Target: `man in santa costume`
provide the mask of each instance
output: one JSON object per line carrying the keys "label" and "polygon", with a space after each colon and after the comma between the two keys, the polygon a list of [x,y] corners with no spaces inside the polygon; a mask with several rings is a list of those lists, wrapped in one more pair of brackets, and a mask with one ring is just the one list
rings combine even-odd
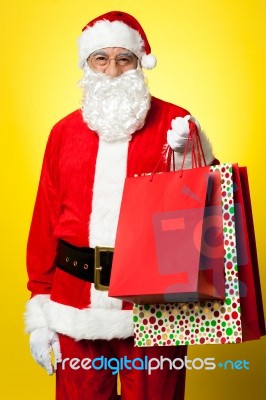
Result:
{"label": "man in santa costume", "polygon": [[[184,109],[151,96],[141,68],[152,69],[156,64],[156,59],[150,52],[150,48],[146,35],[139,23],[131,16],[123,12],[110,12],[95,19],[86,25],[79,39],[79,64],[85,74],[81,82],[83,90],[82,107],[59,121],[52,130],[47,144],[27,248],[28,288],[33,294],[27,304],[26,319],[27,330],[30,334],[30,347],[33,358],[51,374],[56,370],[56,400],[113,400],[117,398],[117,375],[109,368],[91,366],[91,360],[102,357],[119,359],[126,356],[128,360],[147,357],[183,358],[186,354],[186,346],[138,348],[133,346],[132,304],[108,297],[108,290],[96,289],[94,283],[95,246],[114,248],[118,219],[125,177],[152,172],[167,143],[175,150],[176,161],[180,166],[189,129],[189,121],[196,120]],[[147,371],[130,368],[121,368],[120,373],[122,400],[184,400],[185,370],[170,370],[166,364],[163,369],[154,371],[149,375]],[[102,283],[108,287],[112,256],[112,251],[101,251]],[[198,125],[207,163],[211,164],[214,160],[210,143]],[[191,163],[191,154],[187,155],[187,164]],[[51,352],[55,353],[53,366],[51,360]]]}

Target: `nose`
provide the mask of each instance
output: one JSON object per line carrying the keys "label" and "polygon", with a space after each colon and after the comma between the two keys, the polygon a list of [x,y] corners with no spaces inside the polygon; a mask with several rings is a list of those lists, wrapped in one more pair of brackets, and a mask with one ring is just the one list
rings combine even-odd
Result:
{"label": "nose", "polygon": [[121,69],[117,63],[116,64],[116,60],[110,59],[108,64],[104,72],[107,75],[111,77],[115,77],[121,75]]}

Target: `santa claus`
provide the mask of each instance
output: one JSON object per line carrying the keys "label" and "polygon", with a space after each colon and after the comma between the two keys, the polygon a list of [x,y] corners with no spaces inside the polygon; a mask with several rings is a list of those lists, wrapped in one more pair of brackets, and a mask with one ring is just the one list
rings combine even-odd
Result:
{"label": "santa claus", "polygon": [[[56,388],[57,400],[83,400],[112,400],[117,398],[117,377],[113,370],[101,364],[103,360],[127,358],[127,360],[164,357],[169,359],[182,358],[186,355],[186,347],[172,347],[134,348],[133,340],[132,304],[108,297],[108,290],[96,289],[94,283],[94,250],[96,246],[113,248],[114,244],[125,177],[152,172],[167,142],[174,149],[176,162],[180,164],[189,130],[189,121],[194,118],[184,109],[151,96],[141,68],[152,69],[156,64],[156,59],[150,52],[150,47],[144,31],[136,19],[123,12],[110,12],[95,19],[86,25],[79,39],[79,63],[84,72],[81,84],[83,91],[82,107],[64,118],[55,125],[50,134],[45,154],[27,248],[28,288],[33,294],[27,304],[26,317],[26,326],[30,336],[30,347],[33,358],[51,374],[56,370],[57,383]],[[171,370],[166,366],[149,374],[147,370],[120,365],[121,394],[123,400],[171,400],[184,398],[185,370]],[[214,160],[210,143],[198,125],[207,163],[211,164]],[[101,261],[106,266],[105,287],[108,285],[113,253],[105,252]],[[55,356],[54,366],[51,361],[51,351]],[[191,161],[188,153],[187,164]],[[91,363],[98,358],[98,363]]]}

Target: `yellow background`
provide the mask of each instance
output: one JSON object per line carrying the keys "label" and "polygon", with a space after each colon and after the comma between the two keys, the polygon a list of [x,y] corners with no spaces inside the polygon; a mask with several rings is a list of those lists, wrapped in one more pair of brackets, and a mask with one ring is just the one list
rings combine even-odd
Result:
{"label": "yellow background", "polygon": [[[74,1],[60,0],[14,0],[1,3],[1,72],[1,128],[0,132],[1,192],[1,285],[0,290],[2,308],[0,386],[0,399],[54,399],[54,378],[50,378],[31,358],[28,348],[28,338],[23,332],[22,314],[29,295],[26,289],[25,248],[45,144],[51,127],[59,119],[79,106],[81,94],[76,84],[82,75],[77,66],[76,39],[82,27],[94,17],[112,9],[120,9],[133,14],[142,23],[158,61],[156,69],[147,73],[152,93],[157,96],[176,103],[190,110],[200,121],[212,141],[217,157],[222,161],[237,162],[248,167],[252,197],[264,301],[266,296],[265,199],[265,89],[265,0],[230,0],[220,1],[206,0],[170,1],[140,0],[100,1],[78,0]],[[217,361],[244,359],[250,362],[250,371],[196,371],[188,373],[186,400],[227,399],[260,399],[265,391],[265,362],[266,356],[265,339],[239,345],[215,346],[194,346],[189,349],[189,357],[215,357]]]}

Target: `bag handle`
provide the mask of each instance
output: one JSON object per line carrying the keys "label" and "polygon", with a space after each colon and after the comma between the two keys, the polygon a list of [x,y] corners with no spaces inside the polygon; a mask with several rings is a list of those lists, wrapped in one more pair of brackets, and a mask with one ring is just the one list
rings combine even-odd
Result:
{"label": "bag handle", "polygon": [[[180,169],[180,177],[182,177],[184,168],[185,161],[188,153],[189,148],[191,148],[192,168],[198,168],[207,165],[206,160],[203,149],[200,136],[199,134],[197,125],[192,121],[188,121],[189,125],[189,132],[184,151],[184,153]],[[152,181],[155,174],[159,165],[162,163],[164,167],[162,168],[162,172],[169,172],[171,169],[171,162],[172,164],[172,170],[175,171],[175,153],[173,149],[168,145],[167,145],[164,150],[162,155],[156,165],[151,175],[150,181]]]}
{"label": "bag handle", "polygon": [[189,123],[189,134],[187,139],[183,158],[180,169],[181,173],[181,175],[183,174],[184,166],[189,147],[189,145],[191,146],[192,168],[198,168],[207,165],[206,160],[203,149],[197,125],[192,121],[188,121]]}

